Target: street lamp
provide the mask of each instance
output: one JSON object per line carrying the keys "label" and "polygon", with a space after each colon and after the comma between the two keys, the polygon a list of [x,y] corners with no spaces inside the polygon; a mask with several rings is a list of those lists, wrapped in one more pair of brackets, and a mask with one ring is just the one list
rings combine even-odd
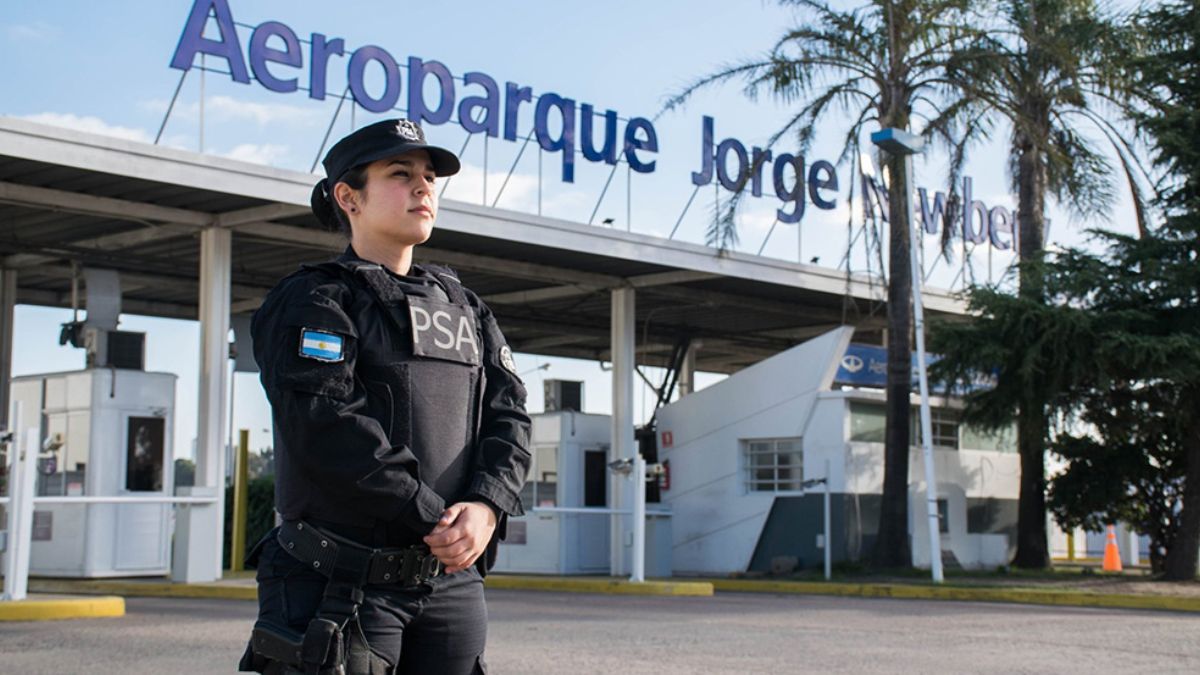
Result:
{"label": "street lamp", "polygon": [[547,370],[551,367],[551,363],[547,362],[539,365],[535,367],[522,372],[517,376],[521,377],[540,370]]}
{"label": "street lamp", "polygon": [[920,398],[920,418],[923,456],[926,484],[929,539],[932,578],[935,583],[942,583],[943,577],[941,554],[939,513],[935,480],[931,440],[932,434],[926,362],[922,292],[922,273],[918,260],[917,248],[920,244],[920,233],[914,230],[914,212],[912,196],[913,166],[912,156],[923,151],[924,141],[920,136],[897,128],[886,128],[871,134],[871,142],[890,154],[904,158],[906,175],[908,183],[905,187],[903,212],[908,220],[905,224],[910,234],[910,264],[911,270],[915,335],[916,339]]}

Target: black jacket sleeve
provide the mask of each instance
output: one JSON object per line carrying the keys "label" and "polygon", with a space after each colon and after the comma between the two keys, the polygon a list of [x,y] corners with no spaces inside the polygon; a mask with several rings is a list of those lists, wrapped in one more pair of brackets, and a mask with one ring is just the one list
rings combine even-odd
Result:
{"label": "black jacket sleeve", "polygon": [[527,476],[531,462],[530,442],[531,422],[525,407],[527,390],[515,370],[511,351],[490,309],[475,294],[468,292],[468,298],[476,308],[483,332],[484,352],[483,359],[485,383],[482,404],[480,433],[475,471],[467,498],[481,498],[504,514],[519,516],[525,514],[519,496]]}
{"label": "black jacket sleeve", "polygon": [[[306,485],[321,492],[323,497],[365,516],[390,521],[400,519],[419,534],[429,533],[445,509],[443,498],[418,479],[418,461],[409,447],[391,445],[380,423],[367,413],[370,405],[363,382],[356,373],[357,329],[345,310],[352,292],[339,281],[313,271],[286,279],[270,294],[254,318],[252,328],[255,356],[273,413],[281,455],[277,460],[289,464],[288,471],[303,476]],[[318,361],[300,354],[303,329],[332,333],[344,339],[339,360]]]}

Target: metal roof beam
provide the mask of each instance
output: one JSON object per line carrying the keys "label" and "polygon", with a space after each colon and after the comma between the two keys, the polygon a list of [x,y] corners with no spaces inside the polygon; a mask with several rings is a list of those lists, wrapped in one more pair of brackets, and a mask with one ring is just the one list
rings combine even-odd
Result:
{"label": "metal roof beam", "polygon": [[683,283],[717,278],[720,276],[709,272],[686,270],[676,270],[667,272],[640,275],[628,278],[627,283],[636,288],[645,288]]}
{"label": "metal roof beam", "polygon": [[[673,348],[673,343],[665,342],[684,330],[691,331],[702,340],[707,349],[725,351],[744,351],[769,356],[795,345],[791,340],[767,337],[754,332],[736,335],[710,330],[701,330],[664,324],[657,326],[649,338],[661,343],[663,349]],[[531,316],[523,316],[519,314],[507,314],[501,318],[503,326],[545,332],[560,332],[581,337],[586,340],[595,340],[604,346],[597,350],[606,353],[609,347],[609,329],[605,326],[588,325],[582,322],[569,323],[570,316],[560,316],[560,320],[546,320]]]}
{"label": "metal roof beam", "polygon": [[213,224],[218,227],[235,228],[252,223],[270,221],[280,218],[289,218],[313,213],[310,207],[279,203],[273,203],[223,213],[216,215],[213,220]]}
{"label": "metal roof beam", "polygon": [[[122,285],[122,291],[126,292],[136,287],[151,287],[194,294],[198,292],[197,281],[191,279],[171,276],[129,272],[117,269]],[[262,287],[235,283],[231,285],[231,292],[234,296],[243,297],[263,297],[268,289]],[[40,269],[36,272],[41,275],[68,279],[72,277],[72,269],[64,267],[55,266]]]}
{"label": "metal roof beam", "polygon": [[248,236],[263,240],[287,243],[305,248],[327,251],[337,251],[346,247],[346,238],[341,234],[325,230],[261,221],[243,223],[236,228],[236,234],[240,236]]}
{"label": "metal roof beam", "polygon": [[29,206],[137,222],[142,221],[169,223],[198,227],[209,226],[212,222],[212,214],[145,203],[0,181],[0,201]]}
{"label": "metal roof beam", "polygon": [[485,302],[499,304],[522,304],[584,296],[614,287],[629,286],[643,288],[710,279],[718,276],[711,273],[687,270],[679,270],[667,272],[641,275],[619,280],[616,286],[572,285],[557,286],[505,293],[493,294],[484,297]]}
{"label": "metal roof beam", "polygon": [[[195,227],[168,224],[138,228],[118,233],[72,242],[59,242],[69,243],[72,247],[108,251],[133,247],[152,242],[192,235],[197,231]],[[2,261],[4,266],[13,268],[32,267],[68,257],[29,253],[20,253],[9,256]]]}
{"label": "metal roof beam", "polygon": [[453,267],[495,274],[499,271],[506,275],[530,280],[564,284],[593,286],[601,288],[619,285],[622,281],[621,277],[587,272],[475,254],[450,251],[434,248],[420,247],[415,250],[415,254],[423,261],[431,261],[443,263]]}
{"label": "metal roof beam", "polygon": [[528,290],[484,295],[483,300],[489,304],[500,305],[519,305],[584,296],[605,291],[604,287],[585,285],[567,285],[546,287]]}
{"label": "metal roof beam", "polygon": [[524,352],[552,347],[575,344],[586,341],[591,338],[582,336],[572,335],[553,335],[538,338],[524,339],[516,339],[510,340],[510,345],[514,351],[526,351]]}
{"label": "metal roof beam", "polygon": [[[132,299],[122,299],[122,313],[150,316],[191,320],[197,320],[198,310],[195,305],[155,301],[151,301]],[[64,293],[41,289],[20,288],[18,292],[17,303],[66,308],[70,307],[70,293]]]}
{"label": "metal roof beam", "polygon": [[772,314],[797,318],[812,319],[840,319],[842,313],[837,310],[820,310],[797,303],[761,299],[745,295],[738,295],[721,292],[690,288],[680,288],[665,286],[658,286],[644,289],[645,293],[655,296],[673,299],[698,305],[719,306],[726,306],[746,310],[759,311]]}
{"label": "metal roof beam", "polygon": [[266,296],[259,296],[257,297],[249,298],[242,300],[231,302],[230,314],[234,315],[256,311],[261,305]]}
{"label": "metal roof beam", "polygon": [[346,245],[346,240],[343,235],[329,231],[262,221],[245,223],[237,227],[236,234],[240,236],[248,236],[263,240],[287,243],[305,248],[327,251],[334,251],[343,249]]}

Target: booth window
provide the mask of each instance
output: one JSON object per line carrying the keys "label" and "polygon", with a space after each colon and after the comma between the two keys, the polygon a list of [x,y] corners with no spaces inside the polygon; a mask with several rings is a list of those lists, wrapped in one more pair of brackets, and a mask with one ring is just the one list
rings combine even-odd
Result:
{"label": "booth window", "polygon": [[526,485],[526,489],[532,484],[532,492],[529,503],[534,507],[552,507],[557,506],[557,492],[558,470],[557,464],[558,452],[558,445],[539,445],[534,447],[533,458],[531,469],[531,478]]}
{"label": "booth window", "polygon": [[785,439],[766,439],[744,440],[742,444],[745,472],[745,483],[747,492],[774,492],[797,491],[802,490],[803,472],[803,461],[801,438],[787,438]]}
{"label": "booth window", "polygon": [[126,491],[137,491],[160,492],[163,488],[165,433],[165,419],[157,417],[131,417],[127,420],[126,477]]}

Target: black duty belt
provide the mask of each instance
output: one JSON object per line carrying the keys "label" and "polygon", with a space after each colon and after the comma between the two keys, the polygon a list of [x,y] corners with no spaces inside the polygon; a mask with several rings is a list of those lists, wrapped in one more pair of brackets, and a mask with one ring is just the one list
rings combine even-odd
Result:
{"label": "black duty belt", "polygon": [[395,584],[401,586],[413,586],[440,575],[444,571],[441,563],[424,545],[415,545],[402,548],[370,548],[322,530],[303,521],[284,521],[278,530],[277,539],[284,550],[319,573],[331,579],[338,577],[345,581],[357,581],[358,585],[373,584]]}

